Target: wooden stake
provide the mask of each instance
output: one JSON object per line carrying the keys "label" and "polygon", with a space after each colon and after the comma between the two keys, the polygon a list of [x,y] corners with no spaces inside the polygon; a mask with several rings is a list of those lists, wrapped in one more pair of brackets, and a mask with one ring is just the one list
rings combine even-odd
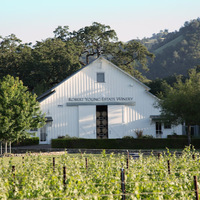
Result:
{"label": "wooden stake", "polygon": [[53,172],[55,172],[55,157],[53,157]]}
{"label": "wooden stake", "polygon": [[194,182],[195,194],[196,200],[199,200],[198,189],[197,182],[197,178],[198,177],[194,176]]}
{"label": "wooden stake", "polygon": [[129,158],[127,158],[127,163],[126,161],[127,165],[127,170],[129,167]]}
{"label": "wooden stake", "polygon": [[129,151],[127,151],[127,170],[129,167]]}
{"label": "wooden stake", "polygon": [[122,200],[125,200],[125,171],[122,167],[121,172],[121,189],[123,194],[122,195]]}
{"label": "wooden stake", "polygon": [[15,192],[15,166],[12,166],[12,175],[14,180],[13,181],[13,192]]}
{"label": "wooden stake", "polygon": [[66,167],[63,167],[63,181],[64,191],[66,188]]}
{"label": "wooden stake", "polygon": [[158,159],[160,159],[160,157],[161,153],[158,153]]}
{"label": "wooden stake", "polygon": [[12,174],[15,179],[15,166],[12,166]]}
{"label": "wooden stake", "polygon": [[170,169],[170,160],[168,160],[168,174],[171,174]]}
{"label": "wooden stake", "polygon": [[88,162],[87,158],[85,158],[85,162],[86,170],[88,167]]}

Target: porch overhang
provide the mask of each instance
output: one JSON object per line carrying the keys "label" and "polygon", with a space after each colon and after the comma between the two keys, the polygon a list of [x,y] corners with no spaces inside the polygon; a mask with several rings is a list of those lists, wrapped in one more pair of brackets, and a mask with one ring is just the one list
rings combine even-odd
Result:
{"label": "porch overhang", "polygon": [[162,120],[163,118],[162,119],[161,115],[150,115],[150,118],[152,122],[157,122]]}
{"label": "porch overhang", "polygon": [[52,122],[53,120],[53,118],[51,117],[45,117],[47,123],[48,122]]}

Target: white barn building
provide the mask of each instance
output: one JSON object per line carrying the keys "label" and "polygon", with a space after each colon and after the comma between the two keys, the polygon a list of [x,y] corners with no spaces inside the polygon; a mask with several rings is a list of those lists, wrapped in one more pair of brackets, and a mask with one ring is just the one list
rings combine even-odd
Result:
{"label": "white barn building", "polygon": [[42,111],[46,114],[47,122],[45,126],[37,131],[37,134],[40,139],[40,144],[50,144],[52,139],[67,135],[74,137],[95,139],[96,138],[121,138],[125,136],[132,136],[136,137],[135,131],[142,131],[144,135],[152,135],[154,138],[159,137],[166,138],[167,135],[175,133],[180,134],[182,133],[182,126],[171,126],[162,124],[158,119],[160,112],[152,105],[158,100],[155,96],[148,92],[150,88],[145,85],[135,78],[131,76],[109,61],[102,57],[100,57],[71,76],[67,78],[57,85],[49,90],[38,98]]}

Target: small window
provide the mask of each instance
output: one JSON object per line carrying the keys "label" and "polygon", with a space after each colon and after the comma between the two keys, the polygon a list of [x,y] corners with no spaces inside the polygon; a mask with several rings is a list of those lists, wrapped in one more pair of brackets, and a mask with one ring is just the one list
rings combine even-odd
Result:
{"label": "small window", "polygon": [[171,129],[171,124],[169,123],[164,123],[164,129]]}
{"label": "small window", "polygon": [[99,83],[105,82],[105,74],[103,73],[97,73],[97,82],[101,82]]}

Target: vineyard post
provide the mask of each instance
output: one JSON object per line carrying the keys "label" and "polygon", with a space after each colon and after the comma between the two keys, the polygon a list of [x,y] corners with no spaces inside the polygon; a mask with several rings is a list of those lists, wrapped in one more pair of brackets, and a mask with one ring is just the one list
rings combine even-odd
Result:
{"label": "vineyard post", "polygon": [[198,189],[197,182],[197,178],[198,177],[194,176],[194,182],[195,194],[196,200],[199,200]]}
{"label": "vineyard post", "polygon": [[24,157],[22,157],[22,165],[24,162]]}
{"label": "vineyard post", "polygon": [[87,158],[85,158],[85,162],[86,170],[88,167],[88,162]]}
{"label": "vineyard post", "polygon": [[158,153],[158,159],[160,159],[160,157],[161,153]]}
{"label": "vineyard post", "polygon": [[129,167],[129,151],[127,149],[127,170]]}
{"label": "vineyard post", "polygon": [[122,200],[125,200],[125,194],[124,196],[125,192],[125,171],[122,167],[121,169],[121,184],[122,196]]}
{"label": "vineyard post", "polygon": [[[15,166],[12,166],[12,170],[13,182],[14,185],[13,186],[15,185]],[[15,192],[15,188],[13,188],[13,192]]]}
{"label": "vineyard post", "polygon": [[168,174],[171,174],[170,169],[170,160],[168,160]]}
{"label": "vineyard post", "polygon": [[15,166],[12,166],[12,173],[14,179],[15,177]]}
{"label": "vineyard post", "polygon": [[63,181],[64,191],[66,188],[66,167],[64,165],[63,170]]}
{"label": "vineyard post", "polygon": [[192,155],[193,160],[195,160],[195,154]]}
{"label": "vineyard post", "polygon": [[55,172],[55,157],[53,157],[53,172]]}

